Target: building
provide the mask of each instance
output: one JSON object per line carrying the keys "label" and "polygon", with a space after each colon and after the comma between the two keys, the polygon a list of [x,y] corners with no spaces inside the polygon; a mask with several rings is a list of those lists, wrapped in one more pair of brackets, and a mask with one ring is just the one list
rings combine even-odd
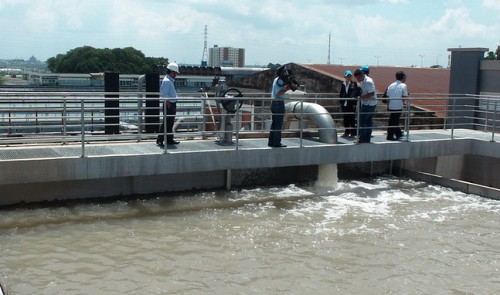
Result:
{"label": "building", "polygon": [[214,47],[209,49],[209,57],[208,66],[217,67],[245,67],[245,49],[241,48],[223,47],[218,47],[218,45],[214,45]]}

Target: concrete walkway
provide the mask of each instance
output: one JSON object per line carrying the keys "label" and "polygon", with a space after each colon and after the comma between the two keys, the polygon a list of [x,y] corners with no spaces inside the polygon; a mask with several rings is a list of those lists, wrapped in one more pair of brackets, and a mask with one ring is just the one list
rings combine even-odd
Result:
{"label": "concrete walkway", "polygon": [[266,138],[238,140],[238,144],[223,145],[213,140],[183,140],[179,145],[167,146],[166,152],[152,141],[108,142],[85,144],[85,157],[82,157],[82,146],[73,144],[61,145],[27,145],[11,147],[0,147],[0,205],[47,200],[73,198],[103,197],[196,189],[209,189],[231,185],[231,175],[238,174],[245,179],[250,174],[263,179],[263,172],[282,168],[278,174],[268,173],[268,177],[293,176],[304,172],[304,167],[344,163],[369,163],[385,161],[471,155],[475,155],[500,159],[500,143],[491,141],[491,133],[468,130],[455,130],[453,141],[449,130],[424,130],[411,132],[409,141],[386,141],[384,132],[374,132],[372,143],[355,144],[352,139],[339,138],[338,144],[324,144],[315,139],[284,138],[281,142],[289,147],[283,148],[268,148]]}

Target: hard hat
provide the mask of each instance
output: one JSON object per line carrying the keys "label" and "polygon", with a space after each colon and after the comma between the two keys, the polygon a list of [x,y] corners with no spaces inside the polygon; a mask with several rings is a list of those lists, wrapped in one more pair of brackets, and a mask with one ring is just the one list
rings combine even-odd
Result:
{"label": "hard hat", "polygon": [[369,68],[366,64],[365,66],[363,66],[359,69],[365,73],[369,73]]}
{"label": "hard hat", "polygon": [[344,77],[346,77],[350,75],[352,76],[352,72],[350,70],[346,70],[344,73]]}
{"label": "hard hat", "polygon": [[167,69],[170,69],[168,70],[173,71],[177,73],[178,74],[180,74],[179,70],[179,66],[175,63],[170,63],[167,65]]}

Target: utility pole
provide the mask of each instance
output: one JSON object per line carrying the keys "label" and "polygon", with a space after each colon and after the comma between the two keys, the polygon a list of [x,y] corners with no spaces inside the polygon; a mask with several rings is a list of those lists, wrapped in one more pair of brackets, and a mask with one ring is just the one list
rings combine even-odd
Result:
{"label": "utility pole", "polygon": [[204,32],[204,46],[201,63],[201,66],[204,67],[208,66],[208,62],[207,45],[207,25],[205,25]]}
{"label": "utility pole", "polygon": [[376,65],[379,66],[379,58],[381,58],[381,56],[376,56],[374,57],[378,60],[377,61]]}
{"label": "utility pole", "polygon": [[423,66],[423,57],[425,57],[425,55],[419,55],[421,59],[421,69]]}
{"label": "utility pole", "polygon": [[342,66],[343,62],[344,57],[338,57],[339,61],[340,59],[340,63]]}
{"label": "utility pole", "polygon": [[437,55],[436,60],[436,65],[439,66],[439,56],[440,56],[442,55]]}
{"label": "utility pole", "polygon": [[328,51],[328,56],[327,63],[329,66],[330,62],[330,58],[331,44],[331,31],[329,34],[329,38]]}

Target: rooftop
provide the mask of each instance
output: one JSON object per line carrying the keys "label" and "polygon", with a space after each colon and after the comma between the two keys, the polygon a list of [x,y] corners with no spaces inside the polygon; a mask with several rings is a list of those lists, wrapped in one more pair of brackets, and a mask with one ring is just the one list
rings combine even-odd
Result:
{"label": "rooftop", "polygon": [[[403,71],[406,73],[407,77],[406,83],[410,92],[413,93],[438,94],[448,94],[449,90],[450,73],[450,69],[421,68],[409,67],[377,66],[370,66],[370,77],[372,77],[375,83],[378,92],[383,93],[388,85],[395,81],[395,73],[398,71]],[[317,71],[335,78],[338,79],[343,80],[343,74],[345,70],[350,70],[353,72],[361,67],[360,65],[345,65],[309,64],[304,64],[303,66],[312,70]]]}

